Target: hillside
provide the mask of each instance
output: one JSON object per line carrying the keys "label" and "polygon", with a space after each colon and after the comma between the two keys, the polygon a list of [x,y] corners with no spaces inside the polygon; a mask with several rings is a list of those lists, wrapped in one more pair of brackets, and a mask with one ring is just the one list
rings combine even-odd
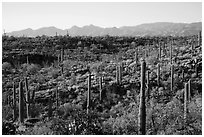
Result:
{"label": "hillside", "polygon": [[106,35],[115,36],[185,36],[196,35],[201,29],[202,31],[202,24],[201,22],[186,24],[188,23],[178,23],[158,22],[160,23],[155,23],[143,24],[135,26],[126,26],[118,28],[114,27],[110,28],[104,28],[92,25],[81,27],[74,26],[69,29],[62,30],[55,27],[46,27],[35,30],[29,29],[22,30],[20,31],[16,31],[8,33],[8,35],[19,36],[29,36],[33,37],[45,35],[50,36],[55,36],[57,31],[58,36],[59,35],[66,35],[68,31],[68,33],[72,36],[102,36]]}
{"label": "hillside", "polygon": [[184,37],[113,37],[109,36],[97,37],[81,37],[59,36],[50,37],[46,36],[32,38],[26,37],[13,37],[3,36],[2,49],[2,134],[35,135],[136,135],[140,134],[151,135],[202,135],[202,55],[201,34],[197,35]]}

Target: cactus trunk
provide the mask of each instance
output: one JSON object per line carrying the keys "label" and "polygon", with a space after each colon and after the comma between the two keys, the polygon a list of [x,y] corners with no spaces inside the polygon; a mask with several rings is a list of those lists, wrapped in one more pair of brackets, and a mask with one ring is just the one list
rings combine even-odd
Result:
{"label": "cactus trunk", "polygon": [[170,64],[172,64],[172,44],[170,44]]}
{"label": "cactus trunk", "polygon": [[16,103],[16,92],[15,81],[13,84],[13,121],[17,120],[16,119],[17,114]]}
{"label": "cactus trunk", "polygon": [[147,87],[146,91],[148,92],[146,94],[148,101],[150,97],[150,95],[149,91],[150,93],[149,88],[149,73],[150,73],[148,69],[147,74]]}
{"label": "cactus trunk", "polygon": [[161,43],[159,43],[159,61],[161,61]]}
{"label": "cactus trunk", "polygon": [[48,109],[48,114],[49,120],[52,116],[52,106],[53,104],[52,99],[52,95],[50,91],[49,94],[49,99],[48,106],[49,104]]}
{"label": "cactus trunk", "polygon": [[24,98],[23,87],[23,83],[21,80],[19,83],[19,119],[20,123],[23,123],[24,121]]}
{"label": "cactus trunk", "polygon": [[188,99],[190,102],[191,98],[191,79],[189,79],[188,84]]}
{"label": "cactus trunk", "polygon": [[188,96],[188,83],[185,83],[184,94],[184,124],[186,124],[187,118],[187,112],[188,114],[187,110],[188,112],[187,108]]}
{"label": "cactus trunk", "polygon": [[118,71],[119,69],[118,73],[119,81],[118,80],[119,84],[121,84],[122,78],[122,64],[120,63],[118,67]]}
{"label": "cactus trunk", "polygon": [[174,83],[174,65],[171,65],[171,91],[173,91]]}
{"label": "cactus trunk", "polygon": [[199,31],[198,36],[198,46],[201,46],[202,42],[202,33],[203,32]]}
{"label": "cactus trunk", "polygon": [[146,127],[146,113],[145,98],[145,77],[146,65],[145,61],[141,61],[141,82],[140,97],[139,113],[138,116],[138,134],[141,135],[145,135],[146,131],[145,129]]}
{"label": "cactus trunk", "polygon": [[100,76],[99,81],[99,85],[100,97],[100,101],[102,101],[102,76]]}
{"label": "cactus trunk", "polygon": [[26,96],[26,103],[27,101],[26,106],[27,113],[25,114],[27,114],[27,118],[30,118],[30,91],[28,89],[28,82],[27,78],[25,78],[25,82]]}
{"label": "cactus trunk", "polygon": [[87,100],[87,114],[89,114],[90,104],[91,106],[91,74],[89,74],[88,77],[88,87]]}

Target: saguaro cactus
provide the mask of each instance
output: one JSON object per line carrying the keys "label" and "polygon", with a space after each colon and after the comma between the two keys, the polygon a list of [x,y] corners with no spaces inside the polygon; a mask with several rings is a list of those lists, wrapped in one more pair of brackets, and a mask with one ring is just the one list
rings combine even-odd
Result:
{"label": "saguaro cactus", "polygon": [[202,42],[202,33],[203,32],[199,31],[198,36],[198,46],[201,46]]}
{"label": "saguaro cactus", "polygon": [[173,42],[171,42],[170,45],[170,64],[172,64],[172,46]]}
{"label": "saguaro cactus", "polygon": [[13,111],[13,121],[17,120],[16,119],[17,114],[16,103],[16,92],[15,81],[13,84],[13,101],[11,105],[10,106],[12,107]]}
{"label": "saguaro cactus", "polygon": [[29,58],[27,54],[27,66],[29,63]]}
{"label": "saguaro cactus", "polygon": [[158,62],[157,67],[157,85],[160,86],[160,64]]}
{"label": "saguaro cactus", "polygon": [[19,84],[19,119],[20,123],[23,123],[24,121],[24,99],[23,86],[23,81],[20,81]]}
{"label": "saguaro cactus", "polygon": [[184,122],[186,125],[187,116],[188,110],[187,109],[188,95],[188,83],[185,83],[184,94]]}
{"label": "saguaro cactus", "polygon": [[171,91],[173,91],[174,83],[174,65],[171,65]]}
{"label": "saguaro cactus", "polygon": [[146,95],[148,100],[149,100],[150,93],[149,92],[149,73],[150,73],[148,69],[147,74],[147,86],[146,93],[147,91]]}
{"label": "saguaro cactus", "polygon": [[145,78],[146,64],[144,60],[142,60],[141,63],[141,82],[140,97],[139,113],[138,116],[138,134],[141,135],[145,135],[146,131],[146,113],[145,98]]}
{"label": "saguaro cactus", "polygon": [[61,55],[59,53],[58,58],[58,67],[60,64],[60,57]]}
{"label": "saguaro cactus", "polygon": [[64,60],[64,48],[62,48],[61,51],[61,62],[65,61]]}
{"label": "saguaro cactus", "polygon": [[31,106],[30,108],[31,103],[34,103],[35,91],[36,90],[33,90],[32,95],[32,97],[28,88],[28,81],[26,77],[25,79],[25,83],[26,97],[26,101],[25,99],[27,114],[27,118],[30,118],[31,114],[31,109],[30,111]]}
{"label": "saguaro cactus", "polygon": [[89,73],[88,78],[88,86],[87,99],[87,114],[89,114],[89,111],[91,103],[91,73]]}
{"label": "saguaro cactus", "polygon": [[123,66],[122,68],[122,62],[120,63],[119,64],[118,69],[119,67],[118,71],[119,83],[120,85],[122,81],[122,70]]}
{"label": "saguaro cactus", "polygon": [[181,73],[182,77],[182,81],[184,81],[185,75],[184,70],[182,70],[182,75]]}
{"label": "saguaro cactus", "polygon": [[159,43],[159,61],[161,61],[161,43]]}
{"label": "saguaro cactus", "polygon": [[191,79],[189,79],[188,84],[188,99],[190,102],[191,98]]}
{"label": "saguaro cactus", "polygon": [[198,64],[196,62],[195,67],[195,72],[197,78],[198,76]]}
{"label": "saguaro cactus", "polygon": [[100,97],[100,101],[102,101],[102,76],[100,76],[99,79],[99,87]]}
{"label": "saguaro cactus", "polygon": [[48,114],[49,120],[52,116],[52,109],[53,111],[52,107],[53,103],[52,98],[52,92],[49,92],[49,96],[48,109]]}

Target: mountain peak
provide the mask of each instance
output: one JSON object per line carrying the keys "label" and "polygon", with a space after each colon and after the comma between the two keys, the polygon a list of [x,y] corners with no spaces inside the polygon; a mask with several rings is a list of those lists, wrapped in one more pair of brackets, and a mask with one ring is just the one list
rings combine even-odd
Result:
{"label": "mountain peak", "polygon": [[42,35],[55,36],[57,31],[58,36],[59,35],[66,35],[68,31],[71,36],[103,36],[108,34],[111,36],[173,36],[180,36],[197,35],[198,31],[202,30],[202,24],[201,22],[189,23],[181,23],[161,22],[157,22],[153,23],[147,23],[135,26],[124,26],[119,28],[115,27],[105,28],[99,27],[92,24],[81,27],[75,26],[73,26],[69,29],[64,29],[66,30],[59,29],[54,26],[47,27],[43,27],[36,30],[33,30],[30,28],[24,30],[11,32],[12,33],[8,33],[8,35],[18,36],[22,36],[24,35],[33,37]]}

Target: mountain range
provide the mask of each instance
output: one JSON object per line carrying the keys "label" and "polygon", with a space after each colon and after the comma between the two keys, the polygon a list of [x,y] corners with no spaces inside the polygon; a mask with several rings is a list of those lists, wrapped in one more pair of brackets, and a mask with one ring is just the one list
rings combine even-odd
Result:
{"label": "mountain range", "polygon": [[188,23],[180,23],[162,22],[158,22],[156,23],[148,23],[135,26],[125,26],[117,28],[117,27],[104,28],[93,25],[89,25],[81,27],[75,26],[74,26],[69,29],[62,30],[53,26],[49,27],[45,27],[34,30],[30,28],[18,31],[14,31],[9,33],[7,33],[7,35],[18,36],[25,36],[34,37],[43,35],[52,36],[59,35],[66,35],[67,33],[72,36],[102,36],[106,35],[115,36],[186,36],[199,34],[197,33],[202,30],[202,22]]}

